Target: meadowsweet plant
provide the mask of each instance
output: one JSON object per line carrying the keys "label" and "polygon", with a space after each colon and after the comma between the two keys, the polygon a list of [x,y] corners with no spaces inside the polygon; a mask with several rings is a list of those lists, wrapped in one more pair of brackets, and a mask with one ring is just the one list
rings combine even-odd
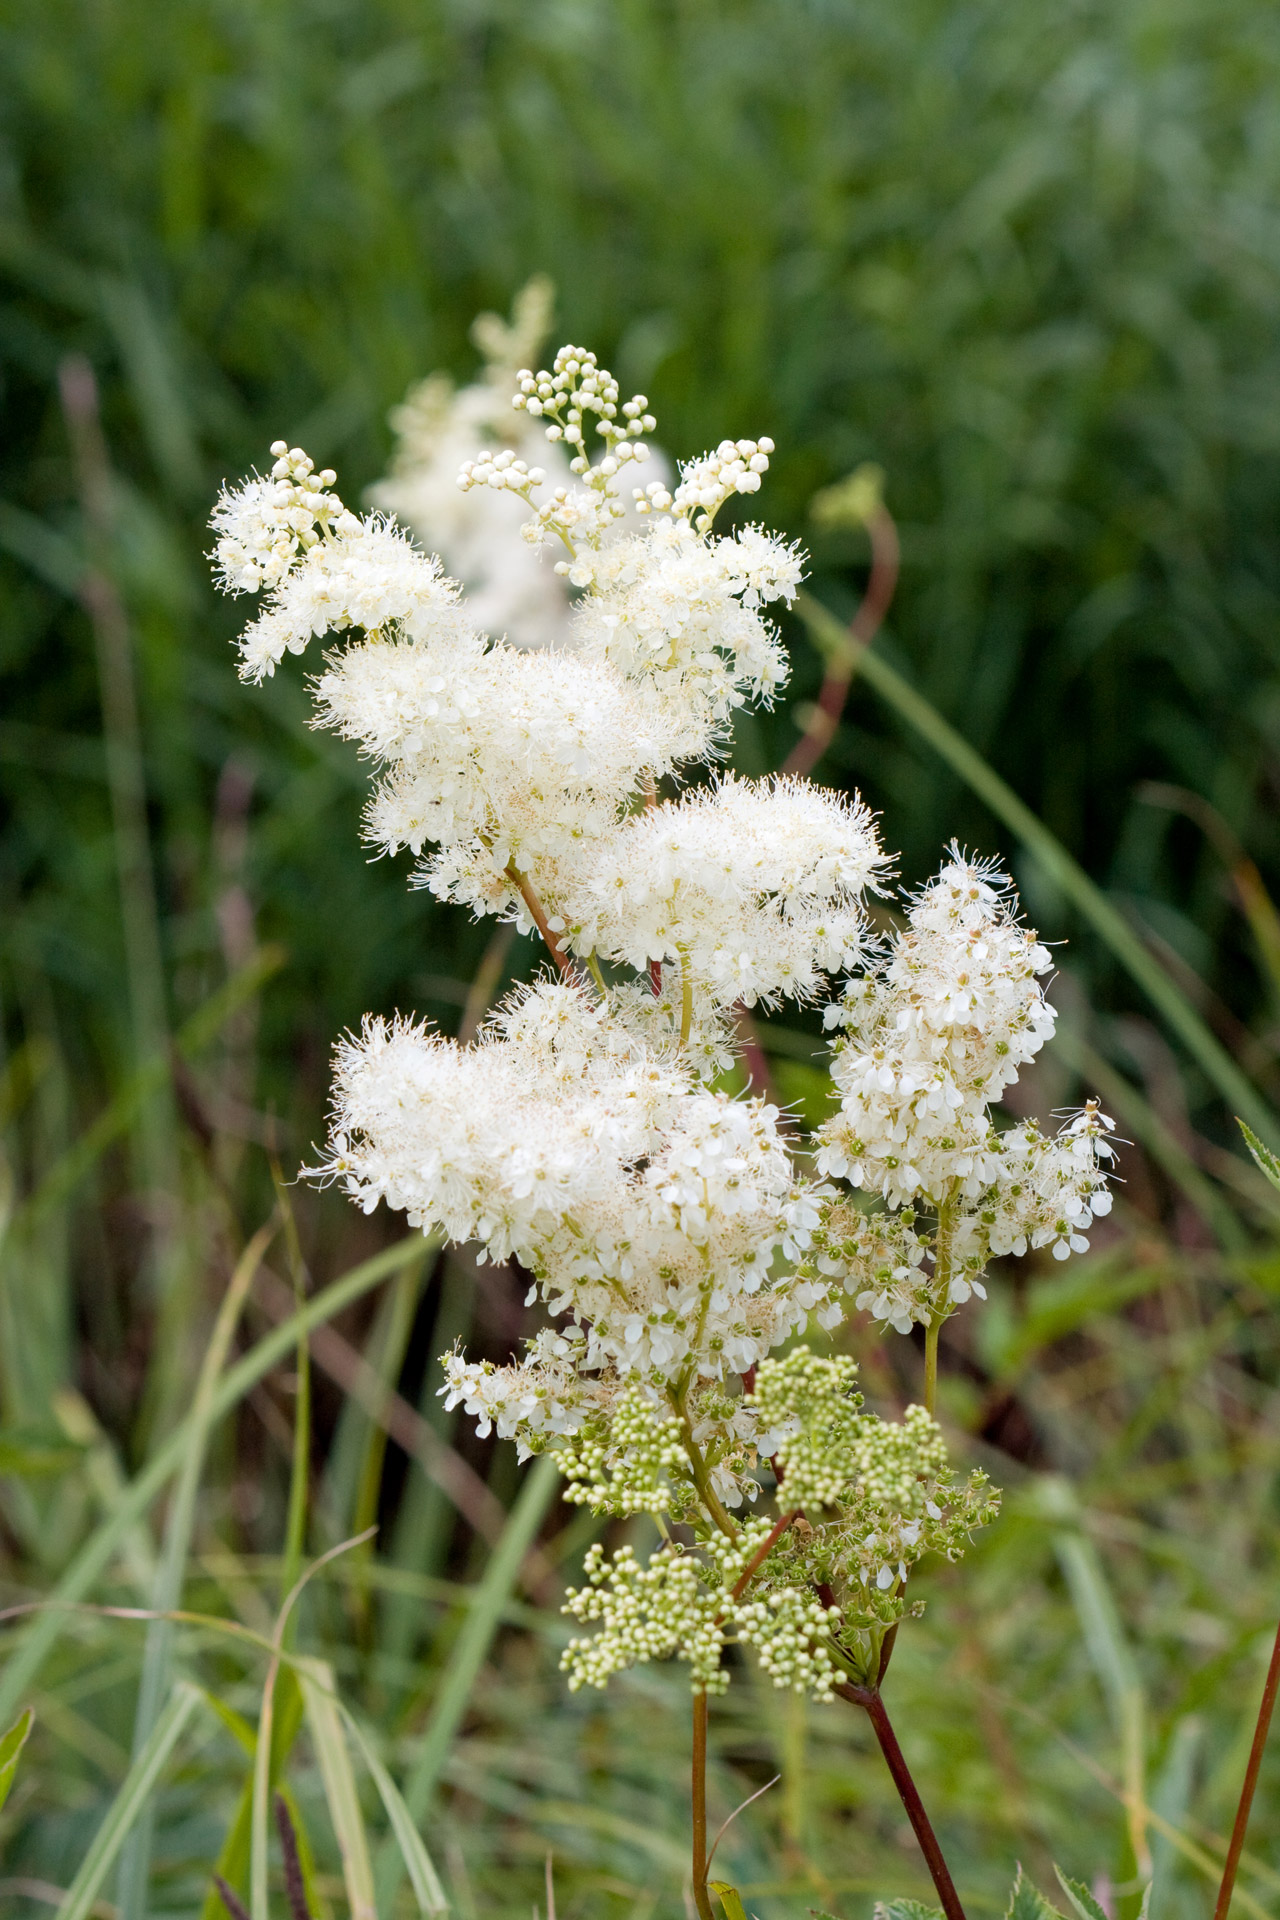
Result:
{"label": "meadowsweet plant", "polygon": [[[242,676],[257,682],[313,639],[334,637],[313,682],[317,723],[357,743],[374,771],[364,834],[378,851],[413,855],[412,884],[541,939],[550,967],[499,1005],[473,1043],[462,1046],[420,1021],[371,1017],[338,1047],[332,1134],[311,1175],[524,1270],[546,1322],[509,1365],[445,1355],[447,1399],[528,1454],[554,1449],[572,1502],[605,1517],[652,1516],[653,1550],[592,1548],[566,1609],[583,1628],[563,1656],[570,1687],[598,1687],[634,1664],[671,1656],[687,1664],[693,1698],[692,1897],[707,1920],[706,1708],[741,1658],[755,1659],[775,1684],[826,1703],[841,1698],[868,1712],[948,1912],[960,1909],[879,1691],[921,1558],[958,1556],[998,1503],[983,1475],[954,1468],[934,1415],[938,1328],[975,1295],[991,1256],[1042,1244],[1067,1256],[1105,1208],[1109,1121],[1091,1105],[1051,1136],[993,1118],[1000,1097],[1053,1032],[1043,981],[1050,963],[999,872],[953,848],[887,942],[871,935],[867,897],[891,893],[891,867],[863,803],[794,777],[749,782],[717,769],[736,707],[772,702],[787,680],[787,654],[767,612],[796,593],[801,555],[764,527],[721,522],[727,504],[758,493],[774,447],[766,436],[724,442],[670,480],[645,478],[654,415],[583,348],[563,346],[548,369],[513,368],[504,404],[520,426],[464,453],[456,498],[478,504],[477,540],[508,538],[514,506],[524,553],[566,593],[564,632],[493,638],[491,621],[390,516],[351,513],[302,451],[277,442],[270,472],[222,495],[214,516],[220,581],[265,598],[241,640]],[[740,1046],[736,1009],[825,1000],[839,1110],[807,1157],[775,1104],[721,1084]],[[851,1310],[905,1333],[922,1324],[928,1351],[922,1402],[892,1421],[864,1408],[854,1363],[831,1341]],[[497,351],[468,432],[496,422]],[[381,490],[381,507],[411,510],[408,482]]]}

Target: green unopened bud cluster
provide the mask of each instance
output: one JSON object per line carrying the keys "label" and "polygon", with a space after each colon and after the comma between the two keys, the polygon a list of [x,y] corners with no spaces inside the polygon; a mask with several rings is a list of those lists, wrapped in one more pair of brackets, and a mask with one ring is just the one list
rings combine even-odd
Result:
{"label": "green unopened bud cluster", "polygon": [[634,1385],[622,1393],[608,1421],[589,1425],[560,1451],[559,1460],[568,1483],[563,1498],[572,1505],[589,1505],[596,1514],[622,1516],[637,1513],[682,1513],[694,1492],[681,1422],[671,1413],[664,1414],[647,1390]]}

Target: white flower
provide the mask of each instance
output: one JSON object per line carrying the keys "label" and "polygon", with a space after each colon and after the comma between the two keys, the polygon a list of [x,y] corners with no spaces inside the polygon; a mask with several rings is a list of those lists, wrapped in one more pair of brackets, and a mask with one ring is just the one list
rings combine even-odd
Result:
{"label": "white flower", "polygon": [[575,612],[575,632],[584,651],[604,658],[662,700],[689,707],[709,722],[721,723],[749,698],[768,703],[788,678],[789,666],[777,631],[760,616],[759,607],[773,600],[791,601],[799,583],[801,563],[796,550],[756,527],[714,540],[699,537],[685,520],[656,519],[642,534],[605,546],[578,569],[590,590]]}
{"label": "white flower", "polygon": [[570,604],[567,581],[521,535],[529,506],[511,492],[484,487],[459,490],[458,472],[488,449],[509,450],[528,466],[540,467],[553,486],[570,484],[572,476],[562,447],[548,446],[537,421],[512,409],[511,398],[517,371],[541,347],[550,319],[552,289],[546,278],[535,277],[516,296],[510,324],[492,314],[480,315],[471,332],[486,362],[478,379],[457,390],[448,375],[437,373],[418,383],[390,417],[398,443],[390,474],[370,490],[370,503],[405,523],[466,590],[468,618],[475,629],[522,647],[562,646],[568,641]]}
{"label": "white flower", "polygon": [[1017,919],[1008,885],[988,865],[967,861],[954,851],[952,860],[912,903],[906,927],[894,941],[886,962],[875,974],[851,983],[833,1017],[845,1033],[837,1042],[833,1076],[842,1096],[842,1113],[824,1128],[820,1167],[882,1197],[892,1207],[922,1196],[938,1205],[957,1182],[961,1193],[976,1198],[994,1175],[994,1139],[988,1109],[1052,1034],[1055,1018],[1038,981],[1051,964],[1049,953]]}
{"label": "white flower", "polygon": [[299,559],[328,532],[348,532],[357,524],[332,489],[337,476],[331,469],[317,473],[307,454],[278,440],[271,448],[275,461],[267,480],[256,475],[236,489],[222,488],[210,522],[217,536],[213,557],[217,579],[224,591],[238,594],[278,586]]}
{"label": "white flower", "polygon": [[721,1006],[812,996],[828,975],[851,969],[861,957],[865,934],[862,895],[885,866],[871,816],[861,803],[796,780],[745,781],[729,776],[711,787],[635,816],[602,843],[565,905],[574,945],[643,970],[651,960],[673,964]]}
{"label": "white flower", "polygon": [[770,1274],[775,1252],[798,1255],[817,1221],[816,1201],[792,1171],[772,1106],[704,1090],[681,1062],[651,1056],[611,1020],[608,1004],[591,1005],[573,988],[544,983],[507,1001],[476,1045],[464,1049],[412,1022],[367,1020],[360,1040],[346,1040],[338,1052],[332,1146],[318,1176],[338,1179],[367,1211],[382,1201],[455,1241],[477,1241],[494,1260],[517,1256],[533,1273],[553,1312],[571,1314],[585,1331],[584,1367],[673,1378],[687,1367],[708,1378],[746,1369],[826,1300],[826,1286]]}

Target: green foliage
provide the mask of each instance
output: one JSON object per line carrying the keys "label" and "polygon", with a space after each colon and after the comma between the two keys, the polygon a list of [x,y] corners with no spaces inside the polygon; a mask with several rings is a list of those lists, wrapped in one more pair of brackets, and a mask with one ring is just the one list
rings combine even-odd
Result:
{"label": "green foliage", "polygon": [[4,1805],[12,1790],[20,1757],[34,1723],[34,1710],[28,1706],[0,1740],[0,1808]]}
{"label": "green foliage", "polygon": [[1019,1865],[1010,1897],[1005,1920],[1060,1920],[1057,1911],[1026,1875],[1023,1868]]}
{"label": "green foliage", "polygon": [[1105,1912],[1099,1902],[1085,1885],[1068,1877],[1059,1868],[1055,1869],[1058,1880],[1078,1920],[1108,1920]]}
{"label": "green foliage", "polygon": [[[137,1723],[147,1626],[70,1610],[90,1601],[147,1608],[166,1569],[187,1610],[265,1634],[303,1558],[378,1519],[377,1543],[308,1588],[297,1643],[332,1670],[343,1709],[299,1728],[300,1690],[281,1679],[273,1749],[322,1904],[408,1878],[421,1912],[528,1912],[553,1848],[563,1914],[663,1920],[682,1911],[685,1676],[645,1669],[597,1700],[563,1699],[558,1596],[599,1522],[549,1517],[550,1468],[518,1498],[512,1453],[459,1437],[429,1358],[467,1329],[502,1360],[526,1325],[511,1275],[437,1266],[374,1322],[374,1290],[423,1251],[331,1196],[296,1193],[298,1246],[260,1286],[239,1353],[198,1403],[199,1366],[241,1245],[321,1133],[330,1041],[367,1009],[416,1008],[456,1028],[486,937],[359,856],[360,770],[309,730],[297,677],[242,695],[203,557],[210,496],[283,433],[339,467],[352,500],[386,465],[385,411],[430,367],[471,371],[470,320],[542,269],[557,282],[559,322],[652,396],[666,447],[689,455],[726,431],[775,437],[768,513],[812,548],[814,594],[844,614],[865,575],[865,535],[812,499],[874,465],[904,538],[901,591],[820,776],[863,788],[916,880],[952,832],[1013,856],[1034,918],[1063,952],[1064,1039],[1030,1089],[1043,1113],[1096,1084],[1130,1136],[1115,1232],[1071,1281],[1031,1260],[1011,1264],[985,1310],[952,1323],[940,1381],[948,1438],[1011,1493],[964,1569],[921,1573],[931,1610],[895,1654],[885,1691],[965,1898],[998,1910],[1012,1858],[1133,1883],[1135,1843],[1151,1850],[1161,1920],[1191,1920],[1208,1904],[1256,1709],[1260,1642],[1276,1613],[1274,1157],[1245,1131],[1255,1167],[1229,1150],[1222,1060],[1276,1104],[1274,930],[1279,634],[1278,20],[1256,0],[1025,1],[517,0],[172,0],[14,0],[0,23],[0,793],[0,1513],[6,1598],[55,1604],[4,1626],[1,1725],[30,1697],[38,1713],[3,1813],[5,1899],[27,1920],[36,1882],[88,1913],[147,1809],[154,1911],[199,1912],[214,1863],[247,1887],[262,1648],[189,1620],[151,1637],[155,1719]],[[748,1912],[858,1911],[904,1882],[885,1920],[936,1920],[861,1722],[744,1684],[716,1709],[712,1813],[781,1767],[783,1790],[734,1824],[719,1854]],[[159,988],[120,908],[130,856],[111,805],[122,745],[79,589],[93,553],[123,596],[141,721],[145,866],[154,879]],[[85,517],[57,385],[60,361],[93,363],[114,483],[106,548]],[[815,1020],[759,1036],[805,1126],[823,1118]],[[894,1418],[919,1392],[913,1350],[854,1334],[868,1401]],[[1265,1774],[1236,1903],[1256,1917],[1275,1896],[1276,1789]],[[1105,929],[1120,927],[1197,1022],[1165,1028]],[[744,771],[772,767],[797,737],[792,700],[735,741]],[[292,1450],[299,1329],[316,1336],[314,1429]],[[1003,793],[1047,827],[1075,865],[1038,862]],[[795,701],[813,697],[823,657],[794,622]],[[497,988],[536,964],[520,941],[492,953]],[[1054,1909],[1020,1876],[1009,1920],[1051,1920]],[[193,1675],[226,1712],[192,1741]],[[1098,1920],[1083,1884],[1062,1882],[1078,1920]]]}
{"label": "green foliage", "polygon": [[1280,1188],[1280,1158],[1262,1143],[1242,1119],[1238,1124],[1254,1161],[1264,1176],[1273,1187]]}

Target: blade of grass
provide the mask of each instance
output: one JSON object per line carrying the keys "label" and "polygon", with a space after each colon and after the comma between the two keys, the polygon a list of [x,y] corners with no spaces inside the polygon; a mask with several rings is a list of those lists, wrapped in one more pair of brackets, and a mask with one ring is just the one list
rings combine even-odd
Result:
{"label": "blade of grass", "polygon": [[[454,1506],[415,1453],[392,1535],[389,1556],[396,1568],[430,1575],[440,1573],[453,1524]],[[443,1444],[449,1446],[458,1412],[446,1413],[437,1390],[444,1380],[438,1356],[468,1336],[476,1298],[476,1286],[455,1258],[444,1260],[428,1361],[419,1398],[419,1415]],[[381,1625],[383,1647],[396,1657],[408,1660],[421,1619],[421,1609],[407,1593],[386,1595]]]}
{"label": "blade of grass", "polygon": [[305,1569],[283,1600],[276,1621],[272,1643],[272,1654],[264,1684],[255,1747],[250,1856],[250,1908],[253,1920],[271,1920],[268,1887],[270,1812],[275,1783],[271,1773],[275,1750],[274,1727],[277,1682],[286,1661],[293,1670],[296,1683],[302,1689],[308,1668],[314,1664],[284,1651],[291,1617],[305,1586],[323,1567],[360,1544],[359,1538],[340,1542]]}
{"label": "blade of grass", "polygon": [[372,1865],[356,1779],[341,1715],[335,1695],[332,1671],[325,1662],[317,1662],[298,1667],[298,1677],[303,1693],[312,1743],[320,1769],[332,1824],[340,1849],[351,1920],[377,1920]]}
{"label": "blade of grass", "polygon": [[[197,1381],[184,1451],[168,1519],[165,1544],[150,1605],[158,1612],[166,1612],[180,1605],[194,1523],[196,1500],[207,1449],[213,1397],[246,1298],[262,1257],[279,1227],[274,1218],[263,1225],[248,1243],[234,1270],[216,1318]],[[148,1629],[134,1723],[133,1752],[135,1759],[146,1747],[168,1688],[174,1629],[172,1621],[156,1620]],[[121,1857],[117,1899],[121,1920],[144,1920],[154,1822],[154,1808],[149,1802],[138,1818]]]}
{"label": "blade of grass", "polygon": [[[929,702],[871,648],[857,649],[857,670],[966,783],[1037,860],[1044,872],[1071,900],[1175,1032],[1233,1112],[1243,1115],[1258,1134],[1280,1146],[1280,1122],[1176,985],[1146,949],[1120,913],[1045,825],[976,751]],[[794,609],[828,651],[838,643],[851,649],[847,631],[823,604],[802,590]]]}
{"label": "blade of grass", "polygon": [[[147,809],[146,781],[131,626],[113,569],[117,541],[116,490],[102,424],[94,369],[83,355],[73,353],[58,363],[58,387],[73,458],[88,555],[78,592],[91,622],[95,643],[135,1066],[168,1052],[165,974]],[[180,1176],[168,1079],[157,1079],[135,1109],[141,1175],[153,1195],[176,1195]]]}
{"label": "blade of grass", "polygon": [[[299,1576],[303,1562],[310,1477],[311,1421],[311,1391],[310,1348],[306,1333],[300,1334],[296,1351],[297,1386],[294,1403],[294,1430],[285,1547],[281,1576],[281,1596],[291,1591]],[[271,1156],[272,1179],[285,1231],[295,1312],[300,1311],[305,1303],[307,1276],[289,1192],[277,1159]]]}
{"label": "blade of grass", "polygon": [[1275,994],[1280,997],[1280,916],[1260,872],[1227,820],[1204,796],[1186,788],[1162,782],[1144,782],[1136,791],[1135,797],[1149,804],[1182,812],[1198,824],[1228,870],[1242,911],[1254,937],[1260,961]]}
{"label": "blade of grass", "polygon": [[[139,1517],[182,1464],[191,1422],[189,1418],[178,1427],[138,1475],[122,1491],[114,1511],[94,1531],[46,1598],[55,1604],[36,1617],[0,1675],[0,1723],[16,1710],[17,1703],[62,1635],[70,1616],[66,1607],[84,1597]],[[237,1404],[294,1346],[300,1336],[338,1313],[408,1261],[421,1257],[422,1236],[414,1233],[355,1268],[315,1296],[304,1307],[274,1329],[222,1377],[213,1396],[209,1417],[211,1425]]]}
{"label": "blade of grass", "polygon": [[1139,1878],[1149,1882],[1152,1871],[1148,1842],[1145,1779],[1146,1694],[1094,1543],[1078,1532],[1064,1530],[1055,1536],[1055,1550],[1071,1595],[1091,1660],[1107,1698],[1121,1753],[1126,1795],[1128,1836]]}
{"label": "blade of grass", "polygon": [[193,1711],[203,1698],[199,1687],[179,1681],[141,1753],[137,1756],[83,1859],[57,1913],[56,1920],[85,1920],[97,1897],[102,1884],[137,1817],[150,1798],[161,1771]]}
{"label": "blade of grass", "polygon": [[[249,1764],[238,1802],[218,1859],[216,1873],[237,1892],[247,1891],[251,1847],[257,1730],[246,1723],[233,1724],[229,1710],[219,1703],[214,1709],[233,1733],[248,1756]],[[280,1778],[303,1720],[303,1697],[291,1666],[282,1665],[277,1681],[271,1729],[272,1747],[269,1778],[271,1789],[278,1789]],[[210,1885],[199,1920],[223,1920],[224,1911],[215,1885]],[[286,1787],[285,1794],[298,1833],[306,1871],[310,1855],[304,1844],[305,1830],[292,1796]]]}
{"label": "blade of grass", "polygon": [[441,1915],[448,1911],[448,1903],[433,1862],[416,1828],[398,1788],[355,1717],[340,1703],[342,1715],[379,1791],[413,1887],[420,1913],[427,1916]]}
{"label": "blade of grass", "polygon": [[277,1683],[287,1663],[300,1690],[308,1662],[284,1650],[291,1618],[302,1592],[311,1579],[336,1558],[360,1544],[359,1539],[340,1542],[306,1568],[281,1603],[270,1645],[271,1656],[264,1684],[255,1743],[252,1789],[250,1848],[250,1909],[253,1920],[271,1920],[268,1885],[270,1813],[275,1785],[273,1770],[276,1751],[275,1728]]}
{"label": "blade of grass", "polygon": [[[528,1549],[551,1502],[560,1472],[554,1454],[543,1454],[525,1479],[502,1536],[489,1560],[475,1600],[462,1627],[439,1685],[420,1749],[405,1789],[404,1799],[414,1825],[421,1827],[472,1691],[491,1646],[504,1607],[511,1594]],[[378,1858],[377,1889],[379,1909],[390,1911],[403,1863],[394,1835],[383,1845]]]}
{"label": "blade of grass", "polygon": [[4,1805],[12,1788],[22,1750],[28,1738],[34,1723],[34,1710],[28,1706],[0,1740],[0,1809]]}

